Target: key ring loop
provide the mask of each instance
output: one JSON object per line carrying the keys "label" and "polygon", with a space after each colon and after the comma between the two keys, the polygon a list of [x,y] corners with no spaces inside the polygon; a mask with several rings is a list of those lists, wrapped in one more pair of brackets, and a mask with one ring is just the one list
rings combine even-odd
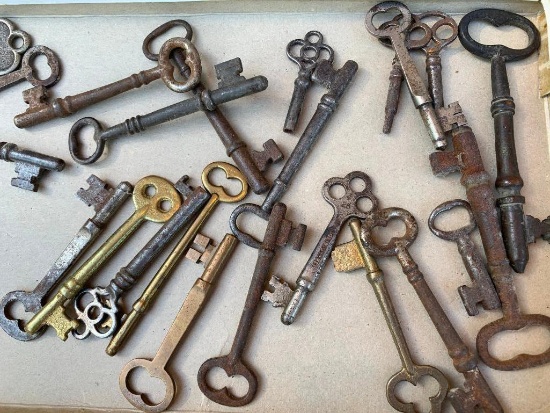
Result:
{"label": "key ring loop", "polygon": [[[429,41],[423,49],[427,54],[432,53],[437,53],[454,41],[458,35],[458,25],[452,17],[445,13],[438,11],[429,11],[417,14],[413,14],[414,24],[413,22],[413,27],[417,24],[421,24],[426,26],[429,28],[430,38],[433,42],[433,45],[429,46]],[[440,37],[436,32],[445,25],[451,29],[451,35],[445,38]],[[439,19],[433,24],[431,28],[425,24],[421,22],[424,18],[425,19],[431,17],[438,17]]]}
{"label": "key ring loop", "polygon": [[[322,197],[339,213],[346,216],[353,216],[362,219],[366,218],[369,211],[362,211],[357,205],[358,200],[366,198],[371,201],[371,207],[370,211],[377,209],[378,205],[378,200],[372,192],[372,183],[370,177],[365,173],[361,171],[354,171],[341,178],[337,177],[331,178],[324,183],[322,189]],[[340,197],[335,197],[331,195],[330,190],[335,186],[340,186],[344,188],[344,194]],[[361,180],[366,187],[360,191],[355,191],[351,186],[351,182],[355,180]]]}
{"label": "key ring loop", "polygon": [[[78,119],[72,127],[69,133],[69,137],[68,141],[69,145],[69,151],[73,160],[82,165],[88,165],[96,162],[103,154],[105,147],[105,141],[101,136],[103,129],[101,125],[96,119],[89,117]],[[90,156],[86,157],[81,154],[81,146],[79,142],[79,131],[87,126],[91,126],[94,130],[93,139],[96,144],[95,150]]]}
{"label": "key ring loop", "polygon": [[[433,234],[442,239],[450,241],[456,241],[466,236],[475,230],[477,226],[470,204],[466,201],[461,199],[455,199],[443,203],[436,207],[431,213],[428,220],[428,224],[429,228]],[[436,218],[443,213],[455,208],[459,208],[459,207],[463,208],[467,211],[469,218],[469,223],[466,225],[454,230],[447,231],[437,228],[435,224]]]}
{"label": "key ring loop", "polygon": [[[185,38],[178,37],[169,39],[162,45],[159,55],[159,65],[161,72],[161,77],[164,83],[172,90],[178,93],[186,92],[192,89],[199,84],[201,76],[202,70],[200,55],[192,42]],[[182,83],[174,78],[174,66],[170,59],[171,53],[177,49],[182,49],[185,58],[184,63],[190,69],[190,73]]]}
{"label": "key ring loop", "polygon": [[[245,198],[248,192],[248,185],[246,178],[238,168],[226,162],[213,162],[206,166],[202,172],[201,179],[204,187],[209,193],[217,195],[219,201],[222,202],[231,203],[238,202]],[[209,173],[215,169],[220,169],[224,171],[225,175],[228,180],[234,179],[239,181],[241,184],[241,189],[239,193],[233,196],[227,193],[224,187],[215,185],[209,181]]]}
{"label": "key ring loop", "polygon": [[[11,50],[12,61],[10,65],[0,70],[0,75],[8,74],[16,69],[19,65],[21,61],[21,54],[25,53],[31,44],[31,37],[25,32],[20,30],[16,30],[14,24],[10,21],[8,19],[0,18],[0,23],[6,26],[9,33],[5,41],[5,45],[3,44],[1,48],[2,52],[5,47],[7,48],[6,53],[8,55]],[[18,38],[22,40],[22,44],[18,47],[14,47],[14,40]],[[4,57],[0,60],[4,63]],[[6,63],[10,63],[8,59]]]}
{"label": "key ring loop", "polygon": [[[532,22],[525,17],[511,12],[495,9],[479,9],[465,15],[461,20],[459,24],[459,39],[462,44],[470,53],[486,59],[491,59],[496,56],[502,57],[505,62],[517,61],[526,58],[540,48],[540,33]],[[470,23],[479,20],[486,22],[498,28],[504,25],[509,25],[517,27],[525,32],[528,36],[528,46],[522,49],[514,49],[500,44],[492,45],[488,45],[482,44],[474,40],[470,34],[469,29]]]}
{"label": "key ring loop", "polygon": [[[41,45],[30,48],[23,56],[22,67],[28,67],[29,69],[25,74],[26,79],[34,86],[45,86],[43,87],[51,86],[58,82],[60,77],[60,66],[58,58],[52,50],[45,46],[39,46]],[[31,64],[37,55],[44,55],[47,60],[47,64],[51,71],[50,76],[44,80],[40,79],[35,76],[35,71]]]}
{"label": "key ring loop", "polygon": [[[365,20],[365,26],[370,33],[376,37],[390,37],[391,33],[395,31],[399,33],[403,33],[412,25],[412,15],[409,9],[403,3],[396,1],[386,1],[373,6],[367,13]],[[394,25],[392,24],[384,28],[381,25],[378,29],[374,26],[373,19],[376,14],[387,12],[391,10],[397,10],[402,16],[401,22]]]}
{"label": "key ring loop", "polygon": [[[310,31],[305,35],[304,39],[297,39],[293,40],[287,44],[286,51],[287,57],[302,69],[314,67],[320,59],[322,50],[325,50],[329,55],[327,59],[324,59],[332,63],[334,58],[334,52],[331,47],[323,42],[323,35],[318,31]],[[300,46],[299,56],[293,55],[292,50],[296,46]],[[309,51],[313,51],[313,55],[308,57],[307,53]],[[310,39],[316,37],[318,38],[315,42]]]}
{"label": "key ring loop", "polygon": [[180,19],[176,19],[167,22],[159,26],[146,36],[143,42],[142,47],[142,51],[146,58],[152,61],[159,61],[159,54],[151,53],[150,47],[153,41],[157,38],[171,29],[171,28],[180,26],[184,28],[186,32],[184,38],[190,41],[193,36],[193,32],[192,28],[189,23],[184,20]]}
{"label": "key ring loop", "polygon": [[[407,32],[407,36],[405,38],[405,44],[408,50],[417,50],[422,49],[428,45],[432,39],[432,31],[428,25],[419,21],[414,21]],[[396,26],[399,22],[403,15],[396,15],[392,20],[385,22],[380,25],[379,29],[384,30],[391,26]],[[378,39],[381,44],[390,48],[394,48],[390,39],[386,37],[382,37]],[[417,30],[421,30],[425,33],[421,38],[417,39],[411,39],[411,33]],[[415,18],[416,14],[412,16]]]}
{"label": "key ring loop", "polygon": [[256,215],[266,221],[269,221],[270,214],[266,211],[262,209],[259,205],[249,203],[245,203],[238,206],[230,215],[229,224],[232,231],[239,241],[255,249],[260,249],[262,242],[258,240],[251,235],[241,230],[238,226],[237,221],[240,215],[246,212]]}

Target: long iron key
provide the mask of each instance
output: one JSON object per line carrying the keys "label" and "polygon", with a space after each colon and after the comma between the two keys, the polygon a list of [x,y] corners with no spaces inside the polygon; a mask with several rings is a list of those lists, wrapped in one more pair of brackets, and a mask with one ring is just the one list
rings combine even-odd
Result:
{"label": "long iron key", "polygon": [[[501,308],[501,303],[493,283],[487,270],[486,265],[470,236],[470,235],[477,227],[470,205],[466,201],[459,199],[455,199],[441,204],[434,209],[430,215],[428,221],[428,225],[432,233],[442,239],[457,243],[458,250],[462,258],[463,264],[473,283],[472,286],[461,285],[458,289],[459,293],[467,312],[470,316],[474,316],[478,314],[478,309],[477,305],[480,304],[486,310],[491,310]],[[466,210],[469,216],[469,223],[462,227],[452,230],[447,231],[437,228],[435,222],[437,217],[454,208],[462,208]]]}
{"label": "long iron key", "polygon": [[[48,94],[44,87],[37,86],[24,92],[23,97],[29,106],[25,112],[16,116],[13,121],[17,127],[24,128],[40,124],[56,118],[66,117],[90,106],[126,92],[148,84],[158,79],[162,79],[166,86],[176,92],[184,92],[189,90],[200,81],[201,71],[201,63],[199,53],[191,42],[192,30],[187,22],[179,20],[177,26],[183,26],[186,30],[185,37],[178,37],[167,40],[162,46],[158,55],[154,55],[149,52],[150,43],[165,31],[164,25],[156,29],[144,39],[143,48],[146,57],[153,61],[158,61],[157,67],[138,72],[116,82],[85,92],[63,98],[55,98],[51,103],[47,103]],[[176,49],[184,51],[186,61],[191,69],[191,76],[183,82],[176,80],[173,74],[174,68],[170,60],[170,53]]]}
{"label": "long iron key", "polygon": [[[177,347],[191,327],[194,321],[199,315],[208,298],[211,287],[216,278],[225,266],[238,242],[232,234],[226,234],[222,241],[213,254],[207,264],[201,277],[196,280],[181,307],[155,356],[152,360],[140,358],[133,359],[124,366],[119,377],[119,386],[124,397],[135,407],[146,412],[162,412],[169,406],[176,392],[176,384],[172,375],[166,370],[166,366]],[[165,386],[164,398],[158,403],[151,403],[148,398],[132,389],[128,380],[128,375],[135,369],[140,367],[146,369],[150,376],[162,380]]]}
{"label": "long iron key", "polygon": [[[92,334],[99,338],[110,337],[119,326],[119,301],[123,294],[132,288],[142,275],[150,266],[154,260],[185,226],[189,224],[196,213],[207,203],[209,195],[202,187],[198,187],[189,194],[179,208],[125,267],[121,268],[107,287],[95,287],[82,290],[73,302],[75,311],[78,319],[84,328],[73,329],[73,336],[78,339],[85,339]],[[86,295],[91,295],[92,300],[86,304],[84,308],[79,305]],[[175,186],[177,190],[179,185],[187,185],[180,181]],[[186,187],[182,192],[187,192],[190,187]]]}
{"label": "long iron key", "polygon": [[[292,222],[285,219],[286,207],[283,203],[277,203],[270,214],[264,238],[258,250],[258,257],[241,317],[230,353],[224,356],[209,359],[202,364],[197,375],[199,388],[206,397],[219,404],[234,407],[244,406],[252,401],[257,391],[258,385],[256,376],[252,369],[242,360],[242,355],[247,343],[250,334],[250,330],[255,317],[277,248],[282,247],[290,242],[295,250],[300,250],[306,226],[301,225],[296,228],[292,229]],[[228,376],[232,377],[236,375],[241,376],[248,382],[248,389],[246,394],[241,397],[233,395],[228,388],[214,389],[207,383],[207,375],[213,368],[222,368]],[[257,211],[263,219],[266,215],[259,207]]]}
{"label": "long iron key", "polygon": [[35,192],[38,190],[38,181],[45,170],[56,171],[62,171],[65,166],[65,162],[61,159],[53,157],[32,151],[19,149],[18,146],[12,143],[0,142],[0,160],[4,160],[8,162],[15,162],[15,172],[19,175],[15,178],[12,178],[11,183],[12,186]]}
{"label": "long iron key", "polygon": [[[232,165],[224,162],[215,162],[206,166],[201,176],[204,187],[211,196],[178,242],[145,289],[139,299],[134,302],[132,310],[124,319],[118,331],[111,340],[106,350],[107,354],[113,356],[133,329],[153,301],[165,279],[172,273],[183,254],[189,251],[190,246],[204,223],[213,211],[218,203],[232,203],[241,201],[248,194],[248,187],[244,175]],[[240,192],[235,195],[229,194],[223,186],[214,185],[209,178],[209,174],[216,169],[224,171],[228,180],[238,180],[242,186]]]}
{"label": "long iron key", "polygon": [[[66,340],[70,331],[78,327],[78,323],[65,315],[64,304],[75,297],[84,285],[96,272],[140,226],[144,221],[165,222],[179,209],[181,202],[180,195],[170,182],[157,176],[149,176],[140,180],[135,186],[133,196],[135,211],[105,242],[89,259],[65,281],[56,294],[25,326],[25,330],[30,334],[34,334],[46,324],[52,326],[60,339]],[[170,203],[170,208],[166,208],[163,204],[165,200]]]}
{"label": "long iron key", "polygon": [[447,394],[449,384],[445,376],[436,368],[426,365],[417,365],[413,360],[384,280],[384,275],[378,266],[375,258],[368,253],[363,245],[361,238],[361,221],[353,217],[349,222],[349,226],[353,235],[353,242],[336,247],[332,254],[332,258],[336,271],[352,271],[346,266],[351,260],[354,264],[361,262],[366,271],[366,276],[374,291],[399,354],[402,364],[402,369],[390,378],[386,387],[386,396],[390,405],[399,412],[416,413],[413,403],[405,403],[397,397],[396,389],[399,384],[405,380],[417,386],[422,377],[428,376],[434,378],[439,386],[437,394],[429,398],[431,406],[431,413],[441,413],[443,402]]}
{"label": "long iron key", "polygon": [[6,294],[0,302],[0,326],[12,337],[18,340],[25,341],[33,340],[41,335],[46,329],[40,329],[34,334],[27,333],[24,329],[24,320],[12,318],[8,313],[8,307],[17,302],[22,304],[26,312],[36,313],[42,308],[44,300],[67,273],[74,264],[99,235],[123,203],[131,194],[133,187],[127,182],[122,182],[114,189],[94,175],[88,178],[89,189],[79,189],[77,196],[89,206],[93,206],[96,212],[94,216],[87,220],[33,291],[13,291]]}
{"label": "long iron key", "polygon": [[[408,248],[416,239],[418,232],[418,226],[413,216],[406,210],[399,208],[387,208],[382,210],[378,210],[368,216],[362,226],[361,237],[368,252],[372,255],[378,257],[395,256],[402,267],[404,273],[413,287],[448,350],[448,354],[452,357],[455,369],[465,377],[464,389],[450,389],[448,396],[455,410],[459,413],[473,412],[480,408],[485,412],[503,412],[502,408],[477,366],[477,358],[460,337],[434,295],[418,266],[409,253]],[[373,231],[375,227],[386,227],[390,221],[395,219],[403,222],[405,226],[405,235],[393,237],[387,244],[380,245],[374,240]],[[358,262],[357,267],[362,263]]]}
{"label": "long iron key", "polygon": [[[142,116],[138,115],[109,128],[104,128],[96,119],[89,117],[78,120],[73,126],[69,134],[69,148],[71,155],[75,161],[81,164],[90,164],[96,162],[102,155],[107,141],[126,136],[137,134],[151,127],[206,109],[211,111],[218,105],[265,90],[269,84],[265,76],[256,76],[251,79],[246,79],[238,74],[238,68],[242,66],[238,57],[229,61],[216,65],[219,78],[219,88],[211,91],[206,90],[201,94]],[[93,139],[96,145],[94,153],[88,157],[84,157],[80,150],[79,136],[81,129],[87,126],[93,128],[94,132]]]}
{"label": "long iron key", "polygon": [[[0,18],[0,76],[7,74],[17,69],[21,61],[21,54],[25,53],[31,44],[31,38],[26,32],[16,29],[15,25],[9,20],[4,18]],[[20,45],[16,46],[17,41],[19,41]]]}

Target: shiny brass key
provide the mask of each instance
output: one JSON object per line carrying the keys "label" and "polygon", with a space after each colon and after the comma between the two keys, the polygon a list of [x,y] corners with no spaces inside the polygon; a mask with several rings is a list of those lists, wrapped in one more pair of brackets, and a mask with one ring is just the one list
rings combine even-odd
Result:
{"label": "shiny brass key", "polygon": [[[154,176],[149,176],[142,179],[136,184],[133,194],[133,200],[136,210],[128,220],[112,234],[104,244],[65,282],[54,297],[27,323],[25,329],[29,334],[34,334],[44,325],[50,325],[55,329],[59,338],[66,340],[69,332],[78,327],[78,323],[67,316],[64,311],[65,302],[74,298],[87,281],[116,251],[144,221],[149,221],[161,223],[165,222],[177,211],[181,204],[180,195],[170,182],[160,177]],[[164,207],[166,202],[170,203],[169,208]]]}
{"label": "shiny brass key", "polygon": [[[133,308],[126,318],[118,331],[109,344],[106,350],[107,354],[113,356],[118,350],[146,310],[152,302],[164,280],[170,275],[182,256],[189,248],[192,241],[195,237],[203,224],[219,202],[233,203],[241,200],[248,194],[248,185],[245,176],[233,165],[223,162],[215,162],[206,166],[202,174],[202,181],[206,190],[212,194],[209,200],[160,268],[144,291],[140,298],[133,304]],[[209,174],[215,169],[221,169],[225,172],[227,179],[236,179],[241,183],[242,189],[237,195],[233,196],[227,193],[224,187],[213,185],[209,180]]]}

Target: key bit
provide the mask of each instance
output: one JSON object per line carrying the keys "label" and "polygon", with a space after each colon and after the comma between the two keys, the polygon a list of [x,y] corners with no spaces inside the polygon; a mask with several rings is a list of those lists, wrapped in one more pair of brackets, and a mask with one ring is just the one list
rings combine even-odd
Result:
{"label": "key bit", "polygon": [[112,195],[114,192],[114,188],[110,187],[110,185],[95,175],[91,174],[86,181],[90,187],[87,189],[80,188],[76,195],[81,200],[88,206],[93,206],[94,211],[98,212],[102,208]]}
{"label": "key bit", "polygon": [[42,85],[38,85],[26,90],[22,92],[24,102],[29,105],[28,110],[37,110],[47,105],[48,100],[50,95],[47,88]]}
{"label": "key bit", "polygon": [[306,228],[305,224],[300,224],[293,228],[293,222],[287,219],[283,219],[280,230],[277,235],[276,244],[279,247],[283,247],[289,244],[294,250],[299,251],[301,248],[304,240]]}
{"label": "key bit", "polygon": [[273,292],[266,290],[264,291],[261,297],[262,301],[271,302],[273,307],[285,307],[289,302],[293,292],[288,283],[281,278],[273,274],[269,280],[269,284],[272,289],[273,287]]}
{"label": "key bit", "polygon": [[247,79],[239,74],[243,71],[242,61],[238,57],[215,65],[216,76],[219,81],[218,83],[218,87],[230,86],[242,82]]}
{"label": "key bit", "polygon": [[215,247],[212,239],[199,233],[195,237],[192,243],[192,247],[189,248],[185,256],[185,258],[196,263],[200,263],[205,266],[209,261]]}
{"label": "key bit", "polygon": [[545,241],[550,242],[550,217],[548,217],[542,221],[536,218],[526,214],[524,219],[525,225],[526,239],[527,243],[535,243],[537,238],[541,238]]}
{"label": "key bit", "polygon": [[10,162],[16,162],[15,172],[18,174],[17,178],[12,178],[10,185],[23,189],[35,192],[38,190],[38,181],[45,170],[62,171],[66,165],[63,160],[28,150],[20,150],[16,144],[4,142],[0,142],[0,159]]}
{"label": "key bit", "polygon": [[193,192],[194,188],[186,183],[190,180],[188,175],[184,175],[173,185],[176,189],[182,196],[185,199]]}
{"label": "key bit", "polygon": [[461,107],[458,101],[450,103],[447,107],[436,108],[438,118],[444,131],[447,132],[451,131],[454,127],[465,126],[468,124],[465,116],[462,111]]}
{"label": "key bit", "polygon": [[332,252],[331,255],[335,270],[338,272],[350,272],[364,267],[363,261],[361,257],[360,252],[354,240],[347,242],[336,246]]}
{"label": "key bit", "polygon": [[261,172],[265,172],[269,164],[274,163],[281,161],[284,157],[282,153],[273,139],[270,139],[263,144],[264,150],[261,151],[251,150],[251,156],[254,162],[254,163]]}

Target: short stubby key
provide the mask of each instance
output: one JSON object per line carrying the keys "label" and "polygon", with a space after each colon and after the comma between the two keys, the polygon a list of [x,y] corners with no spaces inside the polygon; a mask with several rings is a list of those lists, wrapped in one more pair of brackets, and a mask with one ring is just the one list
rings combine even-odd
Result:
{"label": "short stubby key", "polygon": [[398,411],[406,413],[416,413],[413,403],[405,403],[397,397],[396,387],[406,380],[416,386],[423,377],[429,376],[436,380],[438,387],[438,392],[429,398],[431,407],[430,413],[441,413],[443,402],[447,394],[449,384],[445,376],[436,368],[426,365],[417,365],[413,360],[384,280],[384,275],[378,266],[375,258],[370,255],[366,250],[361,239],[361,221],[353,217],[349,222],[349,226],[353,235],[353,241],[336,247],[332,254],[334,264],[336,271],[351,271],[346,265],[355,257],[354,264],[360,261],[365,269],[367,278],[374,291],[399,354],[403,366],[401,370],[390,378],[386,387],[386,396],[390,405]]}
{"label": "short stubby key", "polygon": [[[0,76],[5,75],[17,69],[21,61],[21,56],[31,46],[31,38],[26,32],[16,29],[14,23],[9,20],[4,18],[0,18]],[[19,46],[15,46],[17,42],[20,42]]]}
{"label": "short stubby key", "polygon": [[[22,128],[33,126],[58,118],[66,117],[90,106],[126,92],[148,84],[158,79],[162,79],[166,86],[172,90],[179,93],[187,91],[194,87],[200,80],[201,72],[201,63],[199,53],[191,42],[192,30],[189,24],[183,20],[179,20],[177,25],[185,28],[186,32],[184,37],[171,38],[162,45],[158,55],[152,55],[149,51],[150,43],[164,32],[158,33],[158,28],[146,37],[143,44],[144,52],[147,58],[158,63],[156,67],[145,70],[104,86],[72,96],[68,96],[64,98],[55,98],[51,103],[45,102],[48,97],[47,91],[39,86],[24,92],[25,102],[29,104],[28,110],[14,118],[14,122],[17,127]],[[185,60],[191,69],[190,77],[183,82],[174,78],[174,67],[170,60],[170,54],[175,50],[181,50],[185,55]]]}
{"label": "short stubby key", "polygon": [[[478,309],[477,305],[479,304],[486,310],[493,310],[501,307],[501,303],[492,281],[488,272],[484,261],[471,238],[470,235],[477,227],[471,208],[468,202],[460,199],[455,199],[441,204],[434,209],[430,215],[428,221],[428,226],[433,234],[442,239],[456,243],[464,265],[473,283],[472,286],[461,285],[458,289],[459,293],[467,312],[470,316],[474,316],[478,314]],[[442,214],[455,208],[462,208],[466,210],[470,219],[468,224],[462,227],[452,230],[447,231],[437,228],[435,221]]]}
{"label": "short stubby key", "polygon": [[[232,346],[228,355],[209,359],[202,364],[197,375],[198,384],[202,393],[211,400],[219,404],[234,407],[244,406],[254,400],[258,387],[258,381],[255,373],[242,358],[243,353],[250,335],[250,330],[258,309],[265,286],[277,248],[282,247],[290,242],[295,250],[300,250],[306,226],[301,225],[293,229],[291,222],[285,219],[286,207],[283,203],[277,203],[269,216],[258,207],[255,211],[263,218],[267,216],[269,218],[264,238],[258,249],[258,257],[246,299],[245,304]],[[207,379],[208,373],[214,368],[222,368],[229,377],[242,376],[248,383],[247,393],[243,396],[236,396],[226,387],[217,390],[209,385]]]}
{"label": "short stubby key", "polygon": [[39,186],[38,181],[45,170],[54,171],[62,171],[65,166],[65,162],[61,159],[53,157],[29,150],[20,150],[17,145],[12,143],[0,142],[0,160],[4,160],[8,162],[15,162],[15,172],[19,175],[15,178],[12,178],[11,185],[25,190],[36,192]]}
{"label": "short stubby key", "polygon": [[[212,285],[219,273],[221,273],[226,263],[229,259],[238,241],[232,234],[226,234],[221,243],[216,249],[207,264],[201,277],[197,279],[189,292],[155,356],[152,360],[140,358],[133,359],[124,366],[119,377],[119,386],[124,397],[134,406],[142,411],[149,412],[161,412],[167,409],[175,395],[177,386],[173,376],[167,371],[166,367],[171,357],[190,329],[194,321],[198,317],[208,298]],[[129,374],[136,368],[145,368],[150,376],[162,380],[166,389],[163,399],[158,403],[153,403],[143,394],[138,393],[132,389],[128,379]]]}
{"label": "short stubby key", "polygon": [[[148,176],[140,180],[135,186],[133,193],[133,200],[136,211],[106,240],[102,246],[65,281],[56,294],[25,326],[25,330],[30,334],[34,334],[46,324],[54,328],[60,339],[66,340],[69,332],[78,327],[78,322],[70,319],[65,313],[64,304],[75,297],[84,285],[99,269],[138,228],[144,221],[160,222],[166,222],[179,208],[181,204],[181,198],[178,192],[170,182],[157,176]],[[170,205],[169,209],[164,205],[167,201]]]}
{"label": "short stubby key", "polygon": [[8,307],[17,302],[22,304],[26,312],[36,313],[41,309],[45,299],[62,279],[81,256],[99,235],[123,203],[131,194],[133,187],[127,182],[122,182],[114,189],[93,174],[87,180],[90,186],[88,190],[80,189],[76,195],[90,206],[93,206],[96,212],[93,217],[87,220],[33,291],[13,291],[5,295],[0,302],[0,325],[11,337],[23,341],[33,340],[41,335],[46,329],[40,329],[36,334],[29,334],[24,329],[24,320],[12,318],[8,313]]}

